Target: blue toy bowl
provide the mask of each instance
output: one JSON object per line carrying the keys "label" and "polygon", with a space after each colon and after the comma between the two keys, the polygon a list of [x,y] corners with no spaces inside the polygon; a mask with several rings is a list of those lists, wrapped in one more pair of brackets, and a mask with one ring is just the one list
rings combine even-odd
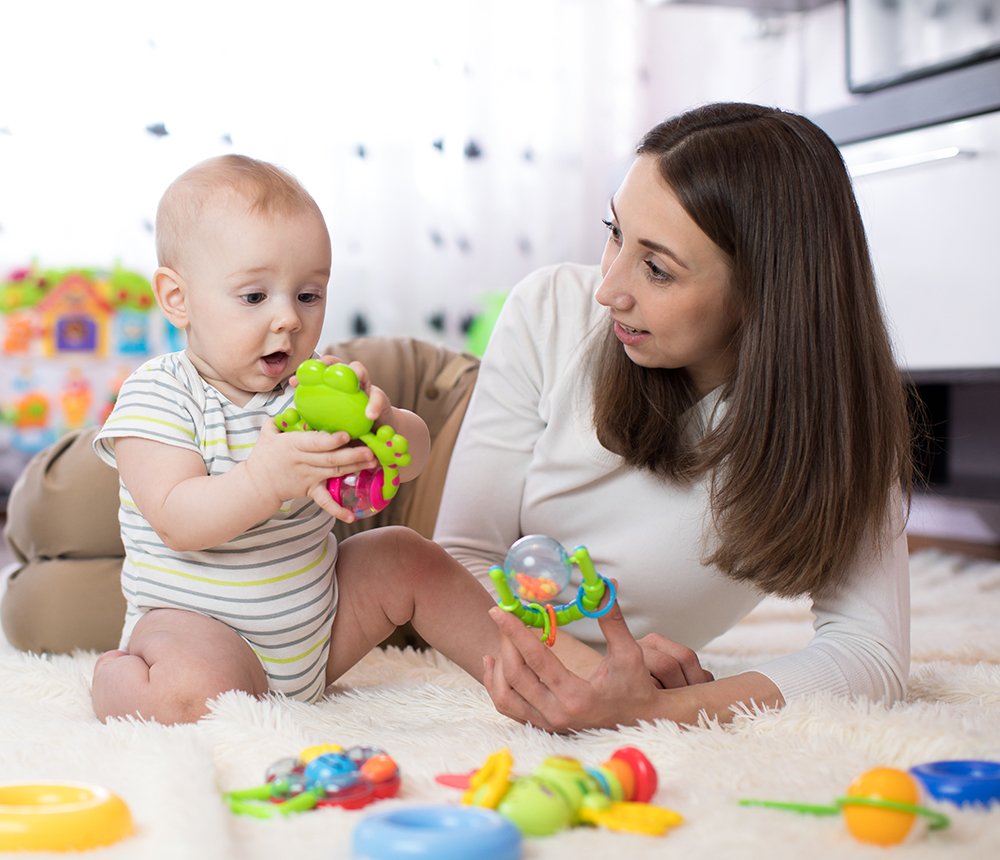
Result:
{"label": "blue toy bowl", "polygon": [[516,826],[493,810],[472,806],[431,805],[404,807],[370,815],[359,823],[353,834],[353,852],[355,857],[370,860],[482,860],[518,860],[521,854],[522,836]]}
{"label": "blue toy bowl", "polygon": [[911,767],[911,773],[918,778],[930,795],[939,800],[949,801],[959,806],[968,805],[988,806],[992,803],[1000,802],[1000,763],[986,761],[966,760],[949,761],[945,760]]}

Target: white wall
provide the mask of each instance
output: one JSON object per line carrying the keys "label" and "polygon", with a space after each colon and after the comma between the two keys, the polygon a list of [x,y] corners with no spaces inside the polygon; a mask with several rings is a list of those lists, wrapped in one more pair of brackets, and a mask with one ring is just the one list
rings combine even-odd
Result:
{"label": "white wall", "polygon": [[771,105],[811,115],[844,106],[856,98],[847,91],[845,49],[845,3],[835,2],[806,13],[758,13],[744,8],[670,4],[648,8],[643,24],[645,65],[651,82],[642,118],[646,127],[676,112],[710,101],[743,101]]}

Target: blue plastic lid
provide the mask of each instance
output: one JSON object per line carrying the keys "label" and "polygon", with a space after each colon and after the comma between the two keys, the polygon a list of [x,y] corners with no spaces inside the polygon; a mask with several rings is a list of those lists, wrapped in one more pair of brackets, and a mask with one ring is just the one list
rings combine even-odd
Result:
{"label": "blue plastic lid", "polygon": [[1000,801],[1000,763],[987,761],[965,760],[948,761],[947,760],[914,766],[910,772],[919,779],[931,796],[937,799],[950,801],[960,806],[966,804],[987,806],[992,803]]}
{"label": "blue plastic lid", "polygon": [[495,811],[475,806],[443,805],[402,807],[370,815],[359,823],[353,834],[353,852],[355,857],[370,860],[456,860],[519,860],[522,848],[522,836],[516,826]]}

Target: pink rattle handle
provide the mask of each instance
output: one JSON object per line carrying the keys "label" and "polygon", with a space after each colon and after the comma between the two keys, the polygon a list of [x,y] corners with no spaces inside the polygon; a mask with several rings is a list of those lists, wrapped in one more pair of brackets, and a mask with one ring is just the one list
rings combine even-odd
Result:
{"label": "pink rattle handle", "polygon": [[359,519],[376,514],[385,508],[389,502],[383,498],[384,471],[380,468],[375,470],[364,469],[354,474],[328,479],[327,488],[336,503],[349,510]]}

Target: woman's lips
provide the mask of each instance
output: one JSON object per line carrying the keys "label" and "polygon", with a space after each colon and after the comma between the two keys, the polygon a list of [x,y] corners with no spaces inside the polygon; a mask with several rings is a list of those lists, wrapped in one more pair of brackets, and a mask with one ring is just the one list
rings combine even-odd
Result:
{"label": "woman's lips", "polygon": [[614,321],[614,330],[617,337],[624,345],[633,345],[640,342],[649,336],[649,332],[633,330],[627,328],[617,321]]}

